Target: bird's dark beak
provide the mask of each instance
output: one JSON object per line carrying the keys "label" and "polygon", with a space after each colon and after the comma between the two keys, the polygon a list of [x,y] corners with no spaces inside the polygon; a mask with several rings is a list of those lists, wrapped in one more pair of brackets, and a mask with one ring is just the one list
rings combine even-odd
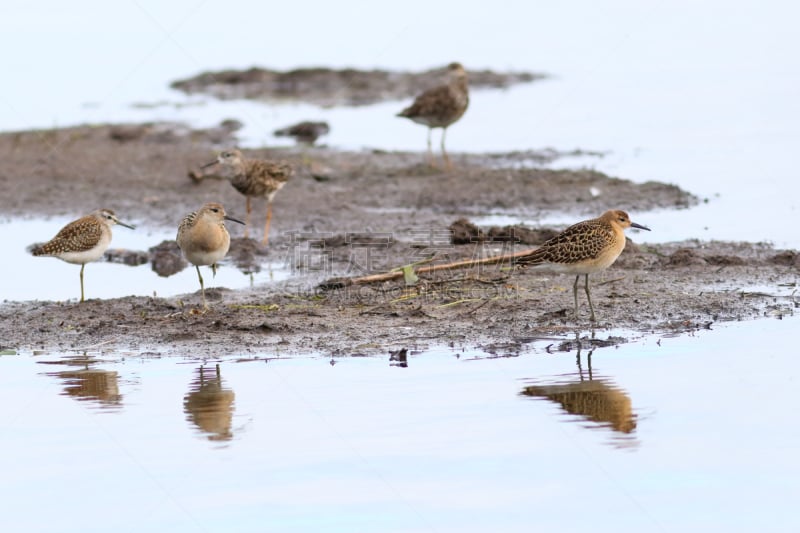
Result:
{"label": "bird's dark beak", "polygon": [[215,159],[214,161],[208,163],[201,166],[202,170],[203,169],[216,165],[219,161]]}
{"label": "bird's dark beak", "polygon": [[117,219],[117,224],[124,227],[134,230],[135,228],[135,226],[124,223],[118,220]]}
{"label": "bird's dark beak", "polygon": [[245,225],[245,223],[235,218],[226,215],[223,217],[226,221],[227,220],[241,224],[241,225]]}
{"label": "bird's dark beak", "polygon": [[644,230],[651,231],[650,228],[647,227],[633,222],[631,222],[631,227]]}

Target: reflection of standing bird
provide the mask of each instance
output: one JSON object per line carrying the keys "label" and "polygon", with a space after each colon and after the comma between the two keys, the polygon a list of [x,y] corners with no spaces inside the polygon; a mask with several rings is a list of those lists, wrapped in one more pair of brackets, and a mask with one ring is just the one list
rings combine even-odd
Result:
{"label": "reflection of standing bird", "polygon": [[221,152],[216,160],[203,166],[204,168],[219,164],[228,169],[229,173],[226,177],[237,191],[246,196],[246,218],[245,237],[248,237],[248,228],[251,211],[251,197],[265,197],[267,201],[267,213],[264,234],[262,241],[263,246],[267,244],[270,224],[272,215],[272,202],[275,195],[286,183],[293,174],[293,168],[289,163],[254,159],[246,159],[239,150],[235,149]]}
{"label": "reflection of standing bird", "polygon": [[118,224],[134,230],[134,226],[126,224],[120,221],[111,209],[101,209],[88,215],[69,223],[51,240],[33,250],[33,256],[53,256],[69,263],[81,265],[80,275],[81,293],[80,301],[84,303],[84,268],[86,263],[95,261],[102,257],[109,245],[112,237],[111,226]]}
{"label": "reflection of standing bird", "polygon": [[431,144],[431,132],[433,128],[442,128],[441,149],[446,168],[452,168],[451,163],[445,148],[446,128],[461,118],[467,109],[469,101],[467,75],[465,70],[460,63],[451,63],[448,67],[449,80],[447,84],[432,88],[424,92],[417,97],[411,106],[400,112],[397,116],[408,118],[417,123],[429,126],[427,142],[429,163],[434,166]]}
{"label": "reflection of standing bird", "polygon": [[244,223],[234,218],[227,216],[222,205],[218,203],[207,203],[199,210],[191,213],[184,218],[179,227],[176,240],[186,259],[191,263],[195,265],[200,283],[204,310],[208,309],[204,292],[204,282],[198,266],[205,265],[210,265],[214,275],[216,274],[217,262],[224,258],[230,248],[230,237],[223,220],[228,220],[242,224]]}
{"label": "reflection of standing bird", "polygon": [[219,365],[214,368],[201,366],[198,370],[198,374],[191,384],[191,390],[184,398],[184,409],[188,419],[194,423],[198,429],[207,434],[209,440],[216,441],[229,440],[233,438],[232,423],[235,395],[233,390],[225,387],[221,377]]}
{"label": "reflection of standing bird", "polygon": [[623,391],[603,380],[584,380],[568,383],[524,387],[520,394],[527,396],[545,398],[561,405],[563,409],[569,413],[582,416],[599,424],[608,424],[613,430],[624,433],[632,433],[637,426],[630,397]]}
{"label": "reflection of standing bird", "polygon": [[651,231],[646,227],[630,221],[628,214],[620,210],[609,210],[598,218],[580,222],[569,227],[558,235],[548,240],[541,246],[528,255],[517,258],[519,264],[552,270],[561,273],[576,274],[573,290],[576,319],[578,311],[577,293],[580,274],[585,276],[585,290],[591,312],[590,320],[595,322],[595,315],[591,299],[588,275],[608,268],[618,257],[625,247],[626,241],[624,229],[631,227]]}
{"label": "reflection of standing bird", "polygon": [[55,376],[64,380],[65,389],[63,394],[75,397],[80,400],[92,400],[98,402],[105,407],[122,405],[122,395],[119,390],[117,372],[91,368],[87,368],[80,370],[71,370],[56,372],[48,375]]}

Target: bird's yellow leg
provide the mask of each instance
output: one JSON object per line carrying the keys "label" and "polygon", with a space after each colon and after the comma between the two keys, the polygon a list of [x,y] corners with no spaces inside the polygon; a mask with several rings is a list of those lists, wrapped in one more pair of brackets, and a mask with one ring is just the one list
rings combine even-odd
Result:
{"label": "bird's yellow leg", "polygon": [[262,240],[262,245],[266,246],[268,242],[269,234],[269,230],[271,222],[272,214],[272,202],[268,201],[267,209],[267,213],[264,231],[264,236]]}
{"label": "bird's yellow leg", "polygon": [[84,302],[84,272],[85,264],[81,265],[80,275],[81,295],[80,303]]}

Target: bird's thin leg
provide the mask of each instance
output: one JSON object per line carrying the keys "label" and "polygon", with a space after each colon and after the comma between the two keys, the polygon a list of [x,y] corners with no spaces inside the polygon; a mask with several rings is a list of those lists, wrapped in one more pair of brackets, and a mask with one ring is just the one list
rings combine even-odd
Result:
{"label": "bird's thin leg", "polygon": [[267,213],[264,231],[264,236],[262,240],[262,245],[266,246],[268,242],[269,232],[270,225],[272,216],[272,202],[268,199]]}
{"label": "bird's thin leg", "polygon": [[80,275],[81,295],[80,303],[84,302],[84,272],[85,264],[81,265]]}
{"label": "bird's thin leg", "polygon": [[577,297],[578,287],[578,283],[580,276],[581,275],[577,275],[573,286],[574,306],[574,315],[577,320],[578,316],[578,302]]}
{"label": "bird's thin leg", "polygon": [[251,199],[248,195],[246,198],[246,213],[244,233],[244,238],[248,238],[249,233],[249,229],[251,209]]}
{"label": "bird's thin leg", "polygon": [[447,128],[445,126],[442,132],[441,145],[441,149],[446,169],[451,171],[452,165],[450,159],[446,151],[445,145],[445,141]]}
{"label": "bird's thin leg", "polygon": [[591,299],[589,283],[588,278],[588,273],[585,276],[585,290],[590,308],[590,321],[595,322],[596,320],[592,302]]}
{"label": "bird's thin leg", "polygon": [[203,309],[206,310],[208,309],[208,306],[206,302],[204,290],[204,282],[198,265],[196,265],[196,268],[201,288],[201,292],[203,304]]}
{"label": "bird's thin leg", "polygon": [[432,129],[434,128],[429,127],[428,130],[427,142],[428,156],[428,161],[430,166],[435,168],[436,166],[432,150]]}

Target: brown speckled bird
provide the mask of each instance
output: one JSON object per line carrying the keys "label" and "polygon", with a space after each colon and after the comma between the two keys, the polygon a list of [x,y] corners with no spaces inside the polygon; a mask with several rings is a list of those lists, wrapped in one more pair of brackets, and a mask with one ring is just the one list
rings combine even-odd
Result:
{"label": "brown speckled bird", "polygon": [[112,237],[111,228],[115,223],[134,230],[134,226],[126,224],[120,221],[111,209],[100,209],[86,216],[71,222],[59,231],[55,237],[48,242],[36,248],[32,252],[34,256],[53,256],[69,263],[81,265],[80,275],[81,293],[80,302],[84,302],[84,272],[85,264],[97,260],[102,257],[109,245]]}
{"label": "brown speckled bird", "polygon": [[204,283],[199,266],[210,265],[214,276],[216,274],[217,262],[222,260],[228,252],[230,245],[230,236],[223,221],[228,220],[242,224],[240,220],[227,216],[222,205],[218,203],[207,203],[198,210],[187,215],[180,223],[176,239],[179,247],[188,261],[195,265],[200,283],[204,310],[208,309],[204,292]]}
{"label": "brown speckled bird", "polygon": [[246,197],[245,237],[247,237],[251,211],[251,197],[263,197],[267,199],[267,212],[263,239],[262,244],[267,246],[272,215],[272,202],[275,195],[286,183],[294,173],[293,167],[286,162],[244,158],[241,152],[236,149],[222,151],[216,160],[202,166],[203,169],[218,164],[222,165],[228,173],[225,177],[230,180],[233,187]]}
{"label": "brown speckled bird", "polygon": [[429,163],[435,167],[431,145],[431,133],[433,128],[442,128],[441,149],[446,168],[450,169],[452,166],[445,148],[445,140],[447,128],[461,118],[467,109],[469,101],[467,74],[463,66],[459,63],[451,63],[448,67],[449,83],[432,88],[417,96],[412,105],[400,112],[397,116],[411,119],[414,122],[428,126],[428,133],[427,142]]}
{"label": "brown speckled bird", "polygon": [[624,229],[631,227],[650,231],[649,228],[631,221],[627,213],[620,210],[609,210],[597,218],[583,221],[573,225],[549,240],[528,255],[517,259],[518,264],[550,270],[560,273],[576,274],[573,290],[576,319],[578,312],[578,303],[577,298],[578,282],[581,275],[585,276],[585,290],[591,312],[590,321],[596,321],[591,299],[588,275],[604,270],[613,264],[625,247],[626,241]]}

